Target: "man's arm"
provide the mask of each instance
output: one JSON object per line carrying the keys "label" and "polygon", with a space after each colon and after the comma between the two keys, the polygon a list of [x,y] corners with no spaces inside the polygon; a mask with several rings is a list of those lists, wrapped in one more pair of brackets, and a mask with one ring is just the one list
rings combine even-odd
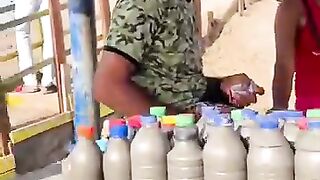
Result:
{"label": "man's arm", "polygon": [[[94,95],[96,99],[111,108],[124,115],[128,116],[140,114],[148,114],[150,107],[156,105],[163,105],[149,95],[147,93],[145,90],[139,87],[130,80],[136,68],[133,64],[122,56],[112,52],[105,51],[102,58],[101,62],[100,62],[94,78]],[[176,111],[172,108],[168,107],[168,113],[172,114]]]}
{"label": "man's arm", "polygon": [[273,92],[273,109],[287,109],[290,96],[292,88],[292,81],[294,72],[295,48],[295,41],[297,28],[299,24],[300,13],[297,8],[299,4],[297,0],[286,0],[281,3],[278,9],[275,22],[275,29],[276,51],[276,61],[274,69],[274,76],[272,88]]}

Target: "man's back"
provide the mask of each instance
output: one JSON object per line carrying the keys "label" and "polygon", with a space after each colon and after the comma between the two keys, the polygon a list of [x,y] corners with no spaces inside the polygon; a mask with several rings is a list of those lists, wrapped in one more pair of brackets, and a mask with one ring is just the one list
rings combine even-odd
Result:
{"label": "man's back", "polygon": [[187,2],[187,0],[119,0],[113,12],[112,24],[105,49],[123,56],[136,66],[137,70],[132,78],[135,83],[141,87],[147,88],[148,92],[157,98],[161,102],[183,108],[188,107],[199,101],[206,89],[206,80],[202,73],[202,67],[195,23],[194,11],[192,2]]}

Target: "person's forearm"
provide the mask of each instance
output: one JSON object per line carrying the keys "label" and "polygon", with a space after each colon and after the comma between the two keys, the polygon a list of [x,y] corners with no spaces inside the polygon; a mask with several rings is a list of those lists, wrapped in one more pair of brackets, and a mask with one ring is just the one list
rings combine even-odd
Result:
{"label": "person's forearm", "polygon": [[[97,100],[118,112],[119,113],[126,116],[130,116],[139,114],[143,115],[147,115],[151,106],[158,106],[163,104],[159,102],[152,97],[147,94],[145,90],[138,87],[132,82],[119,82],[121,83],[111,82],[113,83],[106,84],[101,87],[96,87],[95,91]],[[172,114],[178,113],[176,109],[167,106],[167,113]]]}
{"label": "person's forearm", "polygon": [[203,97],[202,101],[209,101],[212,103],[218,103],[229,104],[229,100],[227,96],[221,89],[221,85],[223,77],[207,77],[207,88],[206,92]]}
{"label": "person's forearm", "polygon": [[273,81],[272,89],[273,93],[273,109],[286,109],[288,108],[288,104],[290,97],[292,88],[292,84],[293,72],[291,72],[288,68],[280,67],[280,65],[276,65],[276,69],[275,74]]}

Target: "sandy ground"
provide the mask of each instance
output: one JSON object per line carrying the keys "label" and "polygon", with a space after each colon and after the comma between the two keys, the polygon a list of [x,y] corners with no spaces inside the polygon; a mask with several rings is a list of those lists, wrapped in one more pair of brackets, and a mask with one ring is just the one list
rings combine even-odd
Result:
{"label": "sandy ground", "polygon": [[[234,15],[226,25],[219,39],[209,48],[204,56],[204,73],[208,76],[224,76],[244,72],[254,80],[258,84],[264,87],[266,91],[265,95],[258,98],[258,103],[252,106],[257,110],[264,111],[272,107],[272,94],[271,90],[273,74],[273,68],[275,60],[274,25],[274,21],[276,10],[279,3],[274,0],[264,0],[249,7],[244,16],[240,17],[238,14]],[[292,108],[294,98],[292,98],[290,104]]]}
{"label": "sandy ground", "polygon": [[[266,94],[258,99],[258,103],[252,106],[258,110],[266,110],[271,107],[272,103],[271,94],[271,85],[273,74],[273,65],[275,60],[274,37],[273,27],[275,14],[278,3],[274,0],[264,0],[249,7],[244,16],[234,15],[226,25],[219,39],[209,48],[204,56],[204,73],[208,76],[223,76],[243,72],[247,74],[260,85],[264,87],[266,91]],[[55,168],[42,169],[40,174],[44,173],[44,174],[57,171],[57,166],[53,166]],[[3,74],[3,64],[0,64],[0,74]],[[41,179],[44,177],[40,176],[31,176],[35,179]],[[26,180],[26,177],[19,177]],[[291,108],[293,103],[291,101]]]}

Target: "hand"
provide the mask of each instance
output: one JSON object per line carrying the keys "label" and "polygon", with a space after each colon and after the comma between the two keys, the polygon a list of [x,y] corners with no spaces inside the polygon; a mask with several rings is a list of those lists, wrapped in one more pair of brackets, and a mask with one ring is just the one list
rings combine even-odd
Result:
{"label": "hand", "polygon": [[223,79],[220,87],[223,92],[227,95],[229,99],[229,103],[237,107],[243,107],[248,106],[253,103],[256,103],[257,99],[256,95],[263,95],[265,90],[261,87],[255,84],[246,74],[242,73],[243,74],[238,74],[226,77]]}

